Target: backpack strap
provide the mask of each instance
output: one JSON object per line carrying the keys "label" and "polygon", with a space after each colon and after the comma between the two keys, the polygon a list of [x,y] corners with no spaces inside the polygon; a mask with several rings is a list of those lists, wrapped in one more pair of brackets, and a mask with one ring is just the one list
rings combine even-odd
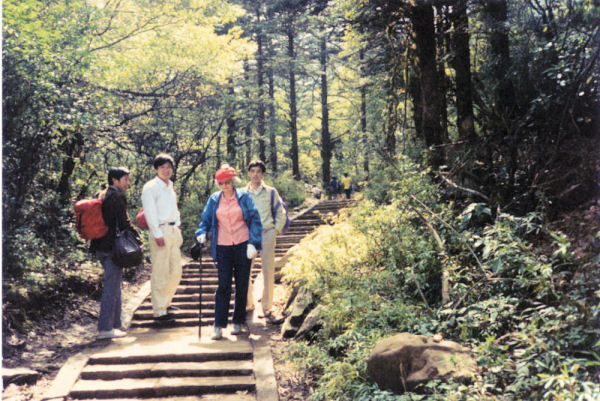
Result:
{"label": "backpack strap", "polygon": [[271,203],[271,211],[273,220],[273,224],[275,224],[276,220],[276,214],[277,210],[274,206],[275,189],[271,189],[271,197],[270,195]]}

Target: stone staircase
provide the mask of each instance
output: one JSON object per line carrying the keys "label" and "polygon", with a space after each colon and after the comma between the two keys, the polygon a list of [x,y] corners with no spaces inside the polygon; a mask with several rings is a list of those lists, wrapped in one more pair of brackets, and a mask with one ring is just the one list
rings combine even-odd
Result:
{"label": "stone staircase", "polygon": [[[256,326],[249,322],[251,335],[232,336],[226,329],[223,341],[210,341],[214,319],[214,295],[217,285],[217,271],[206,249],[201,261],[187,263],[183,268],[183,276],[173,301],[175,322],[159,325],[152,319],[151,301],[149,296],[142,302],[133,315],[127,337],[107,341],[107,346],[90,355],[79,370],[66,400],[132,400],[136,399],[180,401],[203,400],[234,401],[261,400],[277,400],[276,383],[272,383],[276,391],[261,391],[259,377],[265,377],[265,373],[260,371],[267,363],[256,356],[257,348],[264,344],[260,355],[265,355],[265,340],[253,330]],[[349,206],[350,201],[323,201],[293,218],[288,232],[277,237],[276,260],[276,269],[280,269],[285,263],[292,248],[320,225],[329,223],[331,218],[342,208]],[[260,278],[260,257],[251,271],[252,279]],[[255,310],[252,321],[256,324],[258,314]],[[267,352],[272,372],[272,362],[267,344]]]}

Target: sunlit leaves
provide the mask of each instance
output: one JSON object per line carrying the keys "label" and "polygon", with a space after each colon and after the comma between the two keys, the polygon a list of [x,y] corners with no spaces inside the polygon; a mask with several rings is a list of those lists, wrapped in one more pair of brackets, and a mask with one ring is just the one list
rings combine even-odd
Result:
{"label": "sunlit leaves", "polygon": [[97,36],[91,46],[96,54],[96,61],[92,69],[93,73],[92,77],[102,85],[123,88],[145,88],[154,86],[179,74],[190,71],[205,77],[206,81],[223,84],[230,75],[241,68],[240,61],[252,50],[246,40],[240,38],[239,28],[232,29],[230,33],[220,35],[215,32],[214,26],[231,22],[243,14],[241,9],[222,2],[218,6],[213,1],[194,1],[187,7],[181,7],[179,1],[165,2],[153,2],[152,6],[142,4],[138,1],[131,0],[110,4],[110,8],[103,9],[103,19],[98,23],[107,29]]}

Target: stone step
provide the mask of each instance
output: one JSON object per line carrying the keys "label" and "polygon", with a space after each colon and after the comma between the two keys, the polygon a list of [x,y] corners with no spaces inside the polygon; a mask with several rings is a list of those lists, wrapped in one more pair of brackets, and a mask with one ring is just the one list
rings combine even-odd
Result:
{"label": "stone step", "polygon": [[[193,285],[198,286],[200,282],[200,277],[196,276],[197,277],[183,277],[180,281],[179,285],[183,285],[184,286],[189,285]],[[202,277],[202,284],[209,284],[216,283],[218,282],[218,278],[216,275],[212,277]]]}
{"label": "stone step", "polygon": [[[212,271],[204,272],[201,275],[197,272],[183,272],[182,276],[182,280],[198,280],[202,278],[203,282],[210,282],[218,277],[218,272],[216,269],[212,269]],[[257,258],[251,270],[251,274],[253,275],[257,274],[260,270],[261,259]]]}
{"label": "stone step", "polygon": [[[183,311],[198,309],[198,302],[191,302],[187,303],[181,302],[175,303],[174,301],[171,305],[178,308],[180,310],[185,310]],[[152,305],[150,300],[146,300],[145,302],[138,307],[137,311],[145,311],[150,310],[152,309]]]}
{"label": "stone step", "polygon": [[[185,319],[198,318],[198,309],[194,310],[190,310],[170,312],[176,320]],[[153,312],[149,311],[145,312],[141,311],[135,313],[133,317],[133,321],[154,321],[153,316]],[[210,317],[214,318],[214,308],[208,309],[203,308],[202,313],[203,317]]]}
{"label": "stone step", "polygon": [[212,376],[208,377],[162,377],[158,378],[111,380],[79,380],[71,390],[70,397],[74,399],[93,398],[137,397],[141,398],[156,397],[164,398],[172,396],[195,395],[219,392],[226,393],[234,393],[239,391],[254,392],[256,387],[254,376],[223,376],[217,377]]}
{"label": "stone step", "polygon": [[[174,295],[191,294],[197,294],[199,290],[199,286],[195,285],[194,286],[186,285],[180,285],[177,289],[176,294]],[[216,283],[214,284],[207,284],[202,286],[203,294],[206,293],[210,293],[214,294],[216,290],[218,285]]]}
{"label": "stone step", "polygon": [[[164,322],[160,321],[154,321],[153,319],[145,320],[132,320],[130,327],[133,328],[162,328],[185,327],[191,327],[198,326],[198,317],[196,313],[196,316],[192,318],[182,318],[171,321]],[[213,310],[205,314],[203,310],[202,326],[214,326],[214,308]],[[230,315],[231,318],[231,312]]]}
{"label": "stone step", "polygon": [[81,372],[80,378],[84,380],[119,380],[125,378],[153,378],[165,376],[168,377],[194,377],[217,376],[248,376],[253,374],[253,363],[250,361],[209,361],[205,362],[168,362],[108,365],[87,365]]}
{"label": "stone step", "polygon": [[[157,398],[153,397],[142,399],[145,401],[256,401],[256,396],[252,393],[245,391],[242,391],[231,394],[221,393],[217,393],[198,395],[181,396],[161,397]],[[139,398],[114,398],[103,398],[103,401],[139,401]]]}
{"label": "stone step", "polygon": [[[175,294],[172,300],[173,303],[186,302],[193,302],[198,303],[198,290],[194,293],[190,294]],[[202,301],[209,301],[214,300],[214,292],[203,291],[202,296]],[[144,302],[151,302],[148,298],[148,300]]]}
{"label": "stone step", "polygon": [[[207,346],[202,344],[189,344],[185,347],[172,348],[176,345],[182,344],[169,337],[172,330],[155,339],[163,338],[165,340],[160,343],[150,341],[126,352],[123,352],[123,348],[114,345],[111,351],[102,352],[92,355],[88,361],[88,365],[130,365],[142,363],[156,363],[167,362],[172,363],[195,362],[224,361],[251,361],[253,357],[251,344],[245,341],[211,344]],[[170,343],[167,338],[172,341]]]}
{"label": "stone step", "polygon": [[[177,289],[175,296],[193,294],[197,295],[199,291],[199,285],[180,285]],[[203,301],[205,294],[214,294],[217,289],[218,285],[217,283],[211,283],[202,285]],[[236,293],[235,292],[234,280],[232,280],[232,294]],[[175,300],[174,302],[180,302]]]}
{"label": "stone step", "polygon": [[[185,312],[191,311],[198,311],[198,307],[197,296],[196,298],[196,302],[188,303],[172,303],[172,305],[177,307],[180,311]],[[214,293],[209,300],[203,301],[202,306],[203,312],[207,308],[214,308]],[[152,306],[150,301],[146,301],[145,303],[140,306],[137,310],[138,312],[144,311],[144,312],[152,310]],[[229,305],[233,306],[233,299]],[[173,311],[174,314],[178,313],[179,311]]]}

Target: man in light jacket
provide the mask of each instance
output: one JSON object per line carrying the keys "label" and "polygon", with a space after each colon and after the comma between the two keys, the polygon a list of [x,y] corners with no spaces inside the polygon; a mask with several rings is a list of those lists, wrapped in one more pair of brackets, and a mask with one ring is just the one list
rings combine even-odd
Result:
{"label": "man in light jacket", "polygon": [[[249,184],[244,188],[251,196],[260,214],[263,231],[262,232],[262,248],[260,252],[262,264],[263,281],[264,283],[261,303],[265,317],[270,321],[274,319],[271,311],[273,300],[274,284],[276,235],[281,232],[286,222],[286,214],[283,207],[275,207],[281,200],[279,195],[276,189],[265,184],[263,180],[266,170],[265,163],[259,160],[254,160],[249,163],[248,168],[248,176],[250,180]],[[248,294],[248,310],[254,310],[254,305],[252,280],[250,280]],[[276,208],[275,216],[272,214]]]}
{"label": "man in light jacket", "polygon": [[152,267],[151,280],[151,294],[154,319],[160,321],[169,321],[175,317],[169,312],[171,302],[182,276],[181,255],[180,250],[183,240],[180,228],[180,216],[177,206],[176,195],[173,188],[173,183],[170,179],[174,170],[174,160],[169,154],[159,154],[155,158],[153,163],[157,176],[145,184],[142,191],[142,202],[146,219],[149,229],[150,254]]}

